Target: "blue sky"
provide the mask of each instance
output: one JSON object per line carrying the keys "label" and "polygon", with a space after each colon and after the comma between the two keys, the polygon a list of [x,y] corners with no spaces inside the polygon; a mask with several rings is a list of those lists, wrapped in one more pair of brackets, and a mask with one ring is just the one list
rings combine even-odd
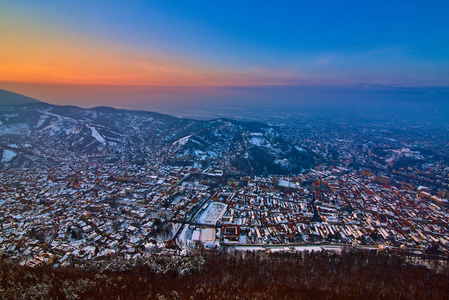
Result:
{"label": "blue sky", "polygon": [[0,51],[0,82],[45,85],[71,84],[75,85],[172,86],[315,86],[354,87],[377,85],[399,87],[449,86],[449,1],[180,1],[40,1],[2,0],[0,4],[0,42],[7,47]]}

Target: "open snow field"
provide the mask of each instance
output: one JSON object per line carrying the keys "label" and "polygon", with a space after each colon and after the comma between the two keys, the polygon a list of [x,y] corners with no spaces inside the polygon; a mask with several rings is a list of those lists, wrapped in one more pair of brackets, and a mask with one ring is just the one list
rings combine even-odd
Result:
{"label": "open snow field", "polygon": [[203,224],[207,224],[214,225],[219,221],[220,221],[226,210],[227,206],[226,204],[218,202],[212,202],[214,203],[210,203],[198,219],[198,222]]}

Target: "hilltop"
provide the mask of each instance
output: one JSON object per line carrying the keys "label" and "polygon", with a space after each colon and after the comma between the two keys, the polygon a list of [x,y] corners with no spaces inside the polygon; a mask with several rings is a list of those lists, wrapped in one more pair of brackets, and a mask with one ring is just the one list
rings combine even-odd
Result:
{"label": "hilltop", "polygon": [[2,89],[0,89],[0,106],[15,106],[33,104],[42,103],[42,102],[36,99],[12,92]]}

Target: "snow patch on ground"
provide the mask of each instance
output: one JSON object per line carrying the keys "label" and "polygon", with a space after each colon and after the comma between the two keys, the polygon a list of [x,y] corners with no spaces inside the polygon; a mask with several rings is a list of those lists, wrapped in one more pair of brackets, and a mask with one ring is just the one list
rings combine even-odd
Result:
{"label": "snow patch on ground", "polygon": [[58,122],[62,122],[64,118],[60,115],[52,113],[45,111],[41,111],[43,114],[55,117],[58,119]]}
{"label": "snow patch on ground", "polygon": [[257,136],[255,136],[251,138],[249,142],[253,145],[261,147],[264,147],[272,150],[276,150],[275,149],[269,141],[263,137]]}
{"label": "snow patch on ground", "polygon": [[213,202],[212,204],[211,202],[198,219],[198,222],[204,224],[214,225],[219,221],[220,221],[222,217],[226,211],[227,205],[223,203],[217,202]]}
{"label": "snow patch on ground", "polygon": [[10,118],[14,118],[18,116],[17,112],[16,114],[3,114],[3,117],[7,120],[5,121],[9,121]]}
{"label": "snow patch on ground", "polygon": [[25,124],[12,124],[10,125],[5,125],[0,127],[0,135],[13,134],[27,134],[29,130],[29,127]]}
{"label": "snow patch on ground", "polygon": [[61,129],[59,125],[61,123],[53,123],[42,129],[42,131],[48,131],[51,136],[55,135],[55,133],[60,131],[60,129]]}
{"label": "snow patch on ground", "polygon": [[284,167],[286,167],[290,164],[289,163],[287,159],[277,159],[276,158],[275,163]]}
{"label": "snow patch on ground", "polygon": [[199,141],[192,139],[191,141],[196,144],[201,146],[202,145]]}
{"label": "snow patch on ground", "polygon": [[200,150],[195,150],[195,156],[201,156],[205,155],[205,152]]}
{"label": "snow patch on ground", "polygon": [[209,151],[207,152],[210,157],[218,157],[218,154],[215,152],[213,151]]}
{"label": "snow patch on ground", "polygon": [[172,146],[179,145],[177,146],[182,146],[186,144],[189,140],[191,136],[191,135],[184,137],[176,141],[172,144]]}
{"label": "snow patch on ground", "polygon": [[58,122],[67,121],[73,122],[74,123],[78,123],[78,121],[72,118],[63,116],[53,113],[51,113],[47,111],[41,111],[43,114],[55,117],[58,119]]}
{"label": "snow patch on ground", "polygon": [[266,140],[265,139],[261,137],[255,136],[250,139],[250,143],[257,146],[262,146],[266,144]]}
{"label": "snow patch on ground", "polygon": [[106,144],[106,140],[100,135],[96,128],[88,125],[86,125],[90,130],[91,128],[92,135],[91,133],[92,137],[93,137],[102,144]]}
{"label": "snow patch on ground", "polygon": [[17,154],[15,152],[8,150],[5,149],[3,152],[3,156],[2,157],[1,162],[10,162],[13,158],[17,156]]}
{"label": "snow patch on ground", "polygon": [[45,115],[41,115],[39,119],[37,125],[36,123],[36,128],[38,128],[43,125],[46,120],[48,119],[48,115],[44,114]]}

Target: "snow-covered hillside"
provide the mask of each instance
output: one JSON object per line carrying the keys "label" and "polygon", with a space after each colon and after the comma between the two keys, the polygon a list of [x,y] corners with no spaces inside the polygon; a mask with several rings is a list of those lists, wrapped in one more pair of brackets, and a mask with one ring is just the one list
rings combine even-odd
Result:
{"label": "snow-covered hillside", "polygon": [[0,135],[5,143],[17,145],[17,153],[10,150],[3,151],[2,163],[23,163],[23,159],[13,159],[18,157],[28,159],[33,155],[45,159],[62,159],[68,155],[90,155],[106,161],[121,161],[125,159],[136,163],[144,163],[149,156],[158,158],[169,163],[182,165],[198,163],[205,165],[220,164],[224,166],[232,166],[245,172],[257,174],[272,173],[289,173],[309,167],[313,161],[309,153],[296,148],[285,141],[277,128],[261,123],[249,123],[223,119],[208,121],[201,121],[179,118],[151,112],[122,110],[105,107],[86,109],[70,106],[59,106],[42,103],[32,105],[0,106]]}

